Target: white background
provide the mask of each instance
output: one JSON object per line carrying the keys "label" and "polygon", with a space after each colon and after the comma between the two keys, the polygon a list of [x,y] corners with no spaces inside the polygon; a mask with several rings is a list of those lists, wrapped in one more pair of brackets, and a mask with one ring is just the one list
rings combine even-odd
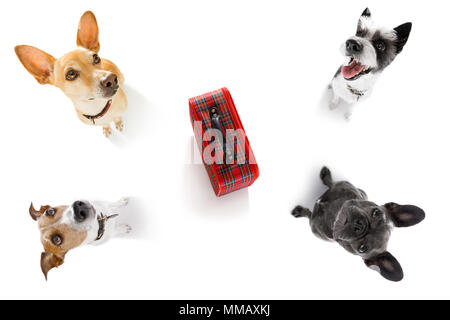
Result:
{"label": "white background", "polygon": [[[450,176],[448,85],[448,1],[79,1],[1,1],[0,19],[1,164],[0,168],[1,218],[0,298],[118,298],[191,299],[448,298],[450,282],[448,184]],[[425,222],[409,229],[395,230],[388,247],[404,267],[405,277],[401,283],[392,283],[365,267],[360,258],[349,254],[336,244],[320,241],[311,233],[307,220],[291,218],[290,211],[297,203],[311,207],[324,190],[318,178],[320,167],[327,164],[337,179],[347,179],[365,190],[371,199],[380,204],[391,201],[418,205],[428,213]],[[125,75],[129,100],[123,136],[115,133],[109,141],[103,137],[101,128],[85,126],[76,117],[70,101],[59,89],[39,85],[20,64],[12,49],[18,44],[34,45],[58,57],[75,48],[76,30],[80,16],[87,10],[94,10],[100,27],[101,56],[114,61]],[[193,135],[188,113],[188,98],[222,87],[230,88],[261,169],[261,177],[251,188],[216,200],[203,166],[191,164]],[[37,227],[28,214],[28,204],[68,204],[79,198],[115,200],[125,195],[133,197],[128,215],[136,231],[131,238],[116,239],[100,247],[89,246],[70,251],[63,266],[50,272],[46,283],[38,265],[42,248]],[[370,99],[356,108],[352,121],[346,123],[341,112],[320,107],[322,93],[343,59],[338,47],[355,32],[357,20],[367,5],[376,21],[391,28],[411,20],[414,28],[403,52],[383,74]]]}

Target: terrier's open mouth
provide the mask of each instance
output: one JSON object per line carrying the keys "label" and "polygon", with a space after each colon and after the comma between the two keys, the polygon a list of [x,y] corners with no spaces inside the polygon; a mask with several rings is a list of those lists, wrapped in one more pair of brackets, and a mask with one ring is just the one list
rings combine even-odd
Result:
{"label": "terrier's open mouth", "polygon": [[352,57],[347,65],[342,66],[342,69],[341,69],[343,77],[347,80],[355,80],[361,76],[370,73],[372,69],[368,66],[366,66],[360,63],[355,59]]}

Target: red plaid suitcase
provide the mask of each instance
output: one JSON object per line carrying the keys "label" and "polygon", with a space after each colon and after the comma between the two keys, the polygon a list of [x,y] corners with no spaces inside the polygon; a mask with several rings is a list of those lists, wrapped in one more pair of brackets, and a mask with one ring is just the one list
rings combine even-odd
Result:
{"label": "red plaid suitcase", "polygon": [[259,169],[241,121],[230,93],[227,88],[224,88],[199,96],[189,99],[190,115],[191,121],[198,146],[202,156],[202,160],[204,164],[215,192],[218,197],[252,185],[259,175]]}

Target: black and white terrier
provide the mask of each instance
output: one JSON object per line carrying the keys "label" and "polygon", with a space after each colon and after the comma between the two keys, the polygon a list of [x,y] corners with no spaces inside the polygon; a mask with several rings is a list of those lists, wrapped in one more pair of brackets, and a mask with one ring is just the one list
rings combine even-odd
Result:
{"label": "black and white terrier", "polygon": [[[335,75],[329,87],[332,91],[332,97],[329,105],[331,109],[338,107],[342,102],[352,105],[369,96],[376,81],[382,72],[396,57],[402,50],[408,39],[412,27],[412,23],[405,23],[393,29],[383,28],[376,25],[372,19],[371,13],[368,8],[362,13],[359,20],[356,35],[348,39],[342,46],[341,51],[348,59],[347,64],[341,66]],[[351,115],[349,112],[346,117]]]}

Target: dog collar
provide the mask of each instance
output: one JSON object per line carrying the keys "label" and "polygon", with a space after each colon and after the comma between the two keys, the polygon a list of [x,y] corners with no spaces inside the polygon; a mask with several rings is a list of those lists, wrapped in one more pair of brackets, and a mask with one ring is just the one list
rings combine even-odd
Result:
{"label": "dog collar", "polygon": [[100,216],[97,219],[97,220],[99,224],[99,228],[97,238],[94,240],[96,241],[100,240],[103,236],[105,232],[105,225],[108,220],[112,218],[114,218],[118,216],[118,214],[115,214],[110,216],[106,216],[101,213],[100,212]]}
{"label": "dog collar", "polygon": [[354,88],[347,84],[347,88],[352,94],[357,96],[358,98],[358,99],[364,96],[366,92],[367,91],[364,91],[358,90]]}
{"label": "dog collar", "polygon": [[90,120],[95,124],[95,120],[104,116],[109,110],[112,104],[112,100],[108,100],[108,101],[103,109],[98,114],[94,115],[89,115],[83,114],[84,117]]}

